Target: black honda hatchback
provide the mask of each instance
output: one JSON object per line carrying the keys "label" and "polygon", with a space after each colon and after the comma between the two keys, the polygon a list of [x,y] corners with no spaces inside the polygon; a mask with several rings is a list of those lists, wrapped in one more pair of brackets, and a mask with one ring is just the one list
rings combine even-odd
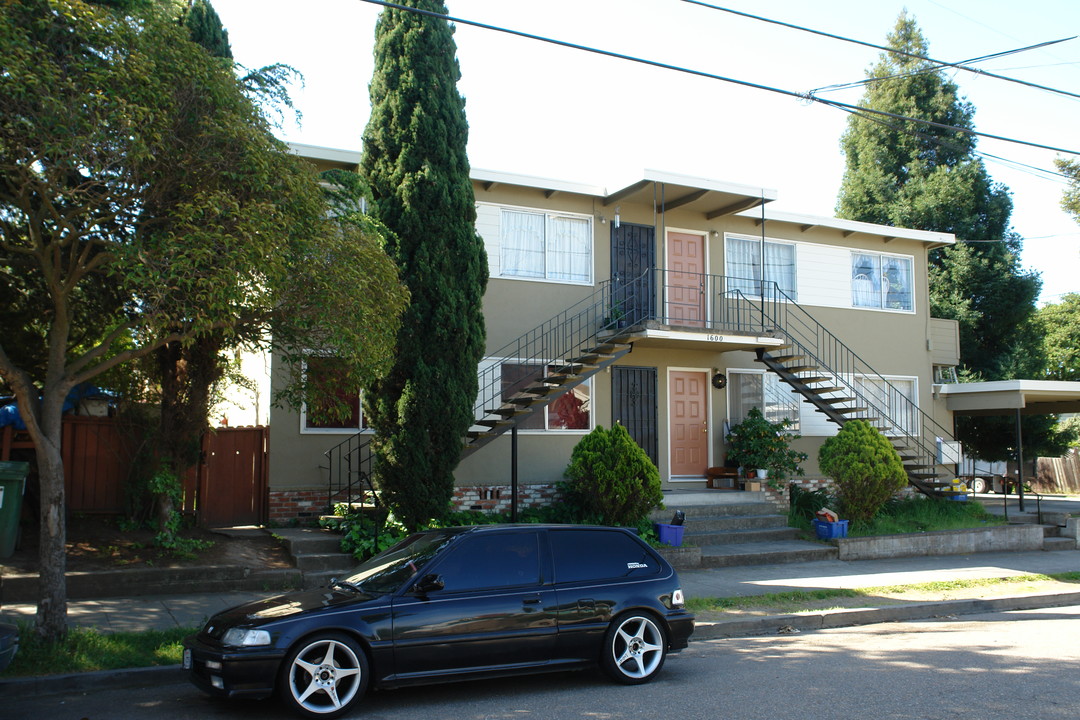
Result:
{"label": "black honda hatchback", "polygon": [[368,689],[525,673],[565,670],[599,664],[615,681],[627,684],[647,683],[661,670],[667,654],[686,647],[694,626],[675,572],[664,559],[632,533],[618,528],[560,525],[491,525],[442,529],[417,533],[358,567],[353,574],[321,589],[295,592],[233,608],[212,617],[201,632],[184,640],[184,667],[193,683],[208,693],[234,697],[267,697],[276,690],[284,701],[306,717],[335,718],[353,708]]}

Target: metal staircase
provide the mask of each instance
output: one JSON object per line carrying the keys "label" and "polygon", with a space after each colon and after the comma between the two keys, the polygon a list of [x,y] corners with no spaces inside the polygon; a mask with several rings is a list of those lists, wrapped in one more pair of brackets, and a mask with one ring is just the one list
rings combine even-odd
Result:
{"label": "metal staircase", "polygon": [[916,402],[883,377],[806,311],[776,287],[766,282],[764,297],[753,298],[743,297],[745,301],[759,306],[764,317],[787,342],[779,348],[758,348],[756,358],[831,421],[841,426],[853,419],[865,420],[883,433],[897,450],[911,485],[928,496],[945,496],[951,473],[939,461],[939,445],[955,443],[950,432],[919,408]]}
{"label": "metal staircase", "polygon": [[[743,280],[711,275],[698,276],[702,304],[692,302],[705,315],[687,325],[685,309],[672,300],[676,274],[681,290],[686,288],[687,273],[654,269],[631,281],[605,281],[594,293],[489,355],[478,372],[478,394],[474,409],[475,420],[463,440],[463,459],[539,412],[632,350],[631,343],[644,328],[659,326],[710,334],[720,332],[752,337],[769,336],[780,339],[783,345],[756,349],[757,359],[828,419],[841,426],[851,419],[866,420],[883,432],[898,451],[911,484],[926,495],[940,496],[948,485],[946,468],[938,463],[939,442],[955,442],[948,432],[773,283]],[[371,480],[371,434],[358,433],[326,452],[331,509],[336,502],[378,504],[378,497]],[[510,382],[504,372],[504,363],[535,369]]]}
{"label": "metal staircase", "polygon": [[[606,280],[594,293],[511,342],[488,354],[493,360],[482,364],[478,374],[478,394],[474,409],[475,421],[466,434],[461,458],[465,458],[526,419],[543,410],[564,395],[629,352],[632,346],[624,340],[630,335],[630,326],[642,319],[615,309],[634,305],[634,291],[641,283],[628,283],[617,286]],[[329,477],[329,509],[339,502],[357,506],[378,506],[378,495],[372,481],[372,435],[357,433],[324,453]],[[505,382],[502,360],[536,369],[513,383]]]}

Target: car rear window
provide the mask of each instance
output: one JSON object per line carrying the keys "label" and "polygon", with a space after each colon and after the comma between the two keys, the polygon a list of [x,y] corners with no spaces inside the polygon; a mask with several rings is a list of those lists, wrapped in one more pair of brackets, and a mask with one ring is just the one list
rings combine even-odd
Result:
{"label": "car rear window", "polygon": [[555,582],[563,583],[653,575],[660,571],[660,566],[650,552],[635,538],[623,532],[617,531],[574,529],[556,529],[549,533],[555,566]]}

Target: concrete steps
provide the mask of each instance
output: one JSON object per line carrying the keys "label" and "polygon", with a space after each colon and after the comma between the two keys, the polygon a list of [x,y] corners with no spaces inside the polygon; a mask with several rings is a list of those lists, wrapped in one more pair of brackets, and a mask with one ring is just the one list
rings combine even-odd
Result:
{"label": "concrete steps", "polygon": [[1009,524],[1026,524],[1041,525],[1044,534],[1043,549],[1047,551],[1068,550],[1076,550],[1080,545],[1078,541],[1078,523],[1080,519],[1071,517],[1069,513],[1059,512],[1043,512],[1040,519],[1038,512],[1013,512],[1008,515]]}
{"label": "concrete steps", "polygon": [[342,536],[320,528],[287,528],[274,530],[273,535],[283,541],[294,560],[296,567],[302,574],[304,588],[324,587],[332,578],[346,576],[358,563],[352,555],[341,551],[340,546]]}
{"label": "concrete steps", "polygon": [[678,560],[677,568],[714,567],[802,562],[837,558],[837,549],[832,546],[798,540],[799,530],[787,526],[787,516],[779,513],[774,505],[765,501],[764,492],[675,492],[665,493],[665,510],[652,514],[653,522],[669,523],[674,512],[680,510],[685,512],[683,546],[692,550],[664,551],[669,560]]}

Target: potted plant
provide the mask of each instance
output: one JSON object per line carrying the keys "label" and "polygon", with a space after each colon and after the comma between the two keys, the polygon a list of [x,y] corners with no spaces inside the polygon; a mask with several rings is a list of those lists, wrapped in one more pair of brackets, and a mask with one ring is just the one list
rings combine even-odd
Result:
{"label": "potted plant", "polygon": [[778,489],[783,486],[782,481],[789,475],[803,475],[803,470],[799,464],[807,459],[807,454],[790,449],[790,442],[801,437],[787,432],[792,423],[788,418],[775,423],[766,419],[758,408],[752,408],[744,420],[732,427],[727,438],[729,462],[735,462],[746,470],[765,471],[764,476],[771,488]]}

